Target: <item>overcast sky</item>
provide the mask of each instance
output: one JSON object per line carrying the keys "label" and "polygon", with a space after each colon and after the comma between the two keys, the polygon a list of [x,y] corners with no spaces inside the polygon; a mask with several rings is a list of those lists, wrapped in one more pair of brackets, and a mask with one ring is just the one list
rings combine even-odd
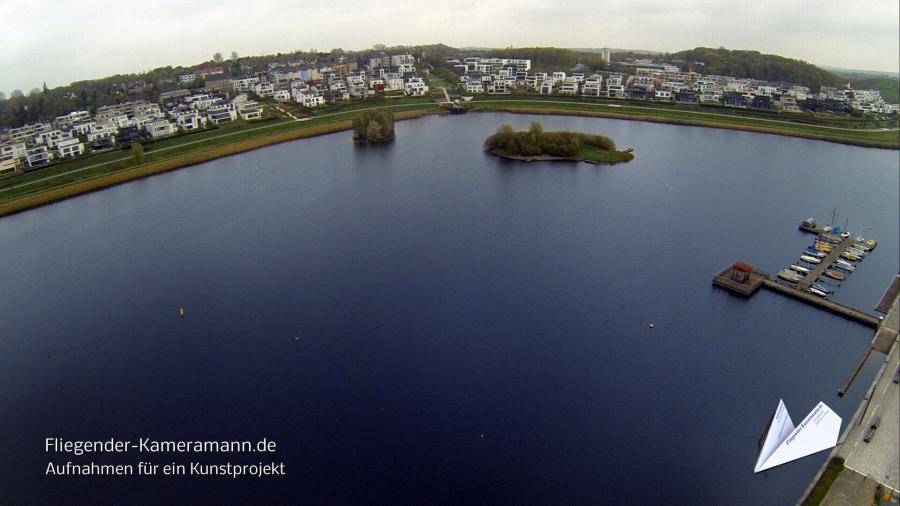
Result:
{"label": "overcast sky", "polygon": [[752,2],[723,0],[549,0],[483,1],[344,0],[339,2],[319,0],[154,0],[149,2],[13,0],[0,0],[0,18],[5,22],[0,34],[0,89],[8,94],[15,87],[27,92],[45,82],[52,87],[113,74],[143,71],[166,65],[191,65],[210,59],[213,53],[251,55],[314,48],[364,49],[378,43],[411,45],[442,42],[452,46],[519,46],[606,47],[674,51],[702,46],[752,49],[810,61],[814,64],[897,72],[900,47],[900,8],[897,0],[765,0]]}

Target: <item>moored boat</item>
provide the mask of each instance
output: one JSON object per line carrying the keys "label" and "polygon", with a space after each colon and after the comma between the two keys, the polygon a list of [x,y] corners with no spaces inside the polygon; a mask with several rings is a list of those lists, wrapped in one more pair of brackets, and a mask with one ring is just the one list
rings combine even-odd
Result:
{"label": "moored boat", "polygon": [[844,269],[845,270],[851,271],[855,270],[855,266],[849,262],[845,260],[840,259],[836,259],[835,261],[835,265]]}
{"label": "moored boat", "polygon": [[820,251],[815,248],[811,247],[807,247],[803,253],[803,254],[807,254],[812,256],[816,256],[818,258],[823,258],[827,256],[827,253]]}
{"label": "moored boat", "polygon": [[837,280],[844,280],[845,276],[844,275],[832,270],[828,270],[823,274]]}
{"label": "moored boat", "polygon": [[778,272],[778,277],[782,279],[793,283],[797,283],[801,280],[801,276],[789,269],[784,269]]}
{"label": "moored boat", "polygon": [[841,257],[847,260],[855,261],[859,261],[859,257],[851,254],[845,251],[841,255]]}
{"label": "moored boat", "polygon": [[789,267],[793,270],[804,275],[810,273],[811,271],[810,269],[794,264],[793,264]]}
{"label": "moored boat", "polygon": [[833,293],[834,290],[825,286],[821,284],[815,284],[815,283],[810,285],[811,288],[814,288],[823,292],[828,293]]}
{"label": "moored boat", "polygon": [[855,256],[861,257],[866,256],[867,252],[858,249],[851,246],[852,247],[848,247],[845,251]]}
{"label": "moored boat", "polygon": [[809,292],[819,296],[822,297],[827,297],[827,293],[812,287],[809,287],[808,290]]}
{"label": "moored boat", "polygon": [[818,258],[808,255],[801,255],[800,260],[813,264],[820,264],[821,260]]}

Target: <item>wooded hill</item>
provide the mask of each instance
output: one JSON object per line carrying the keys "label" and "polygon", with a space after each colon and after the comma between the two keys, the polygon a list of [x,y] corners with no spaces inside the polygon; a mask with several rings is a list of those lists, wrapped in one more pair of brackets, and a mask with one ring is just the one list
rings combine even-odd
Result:
{"label": "wooded hill", "polygon": [[[693,49],[670,54],[671,61],[685,70],[689,68],[697,73],[729,76],[737,78],[749,78],[777,82],[791,83],[806,86],[816,91],[822,86],[839,86],[847,83],[838,76],[814,65],[803,61],[770,54],[764,54],[757,51],[718,49],[700,47]],[[695,65],[701,61],[704,65]]]}

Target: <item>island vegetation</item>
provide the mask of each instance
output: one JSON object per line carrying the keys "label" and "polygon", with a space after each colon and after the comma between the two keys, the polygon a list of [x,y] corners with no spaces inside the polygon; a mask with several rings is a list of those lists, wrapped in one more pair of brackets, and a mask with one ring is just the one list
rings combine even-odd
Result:
{"label": "island vegetation", "polygon": [[545,132],[540,122],[532,122],[528,131],[517,131],[506,123],[484,141],[485,149],[490,153],[504,158],[529,161],[536,160],[556,160],[579,161],[602,164],[613,164],[626,162],[634,158],[630,148],[620,152],[612,139],[601,135],[565,131],[561,132]]}
{"label": "island vegetation", "polygon": [[390,141],[394,139],[394,120],[393,113],[387,110],[382,109],[380,110],[371,110],[363,112],[353,120],[353,138],[356,143],[380,143]]}

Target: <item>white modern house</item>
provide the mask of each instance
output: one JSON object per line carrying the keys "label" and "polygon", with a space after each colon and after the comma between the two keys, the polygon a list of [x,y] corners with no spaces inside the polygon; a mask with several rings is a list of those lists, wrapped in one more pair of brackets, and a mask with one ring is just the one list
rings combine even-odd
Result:
{"label": "white modern house", "polygon": [[147,123],[144,127],[147,133],[154,138],[158,138],[173,135],[177,132],[176,125],[165,119],[159,119]]}
{"label": "white modern house", "polygon": [[59,158],[69,158],[82,155],[84,152],[84,144],[80,142],[80,140],[76,138],[71,138],[58,143],[56,148]]}

